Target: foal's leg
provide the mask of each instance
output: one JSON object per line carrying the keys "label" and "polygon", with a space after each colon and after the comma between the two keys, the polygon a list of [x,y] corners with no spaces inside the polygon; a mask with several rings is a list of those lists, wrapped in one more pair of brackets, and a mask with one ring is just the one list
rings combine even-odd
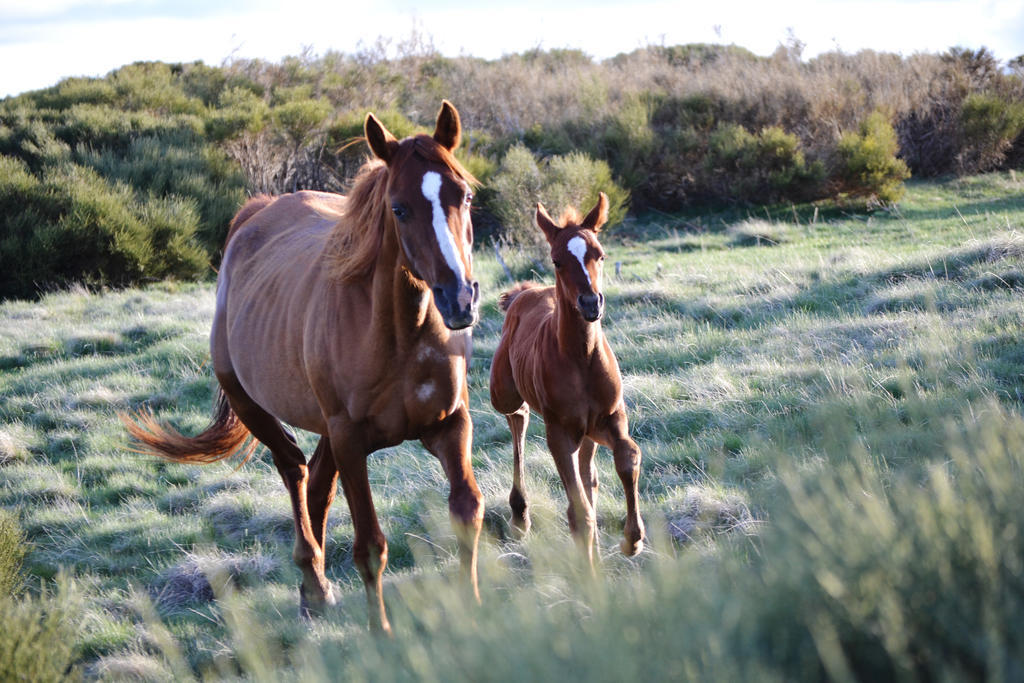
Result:
{"label": "foal's leg", "polygon": [[421,439],[424,446],[440,460],[450,484],[449,505],[451,522],[459,543],[460,563],[460,572],[473,598],[480,602],[477,574],[477,547],[483,519],[483,498],[476,483],[471,462],[472,425],[467,408],[462,407],[436,428]]}
{"label": "foal's leg", "polygon": [[622,552],[628,556],[636,555],[642,550],[645,531],[644,525],[638,511],[638,482],[641,458],[641,452],[638,446],[628,435],[628,423],[624,410],[620,409],[609,417],[606,424],[608,442],[613,452],[616,471],[622,483],[625,494],[627,513],[624,531],[624,538],[620,546]]}
{"label": "foal's leg", "polygon": [[579,468],[581,481],[589,502],[594,509],[596,515],[596,498],[598,487],[598,474],[597,470],[593,465],[593,461],[597,446],[595,442],[588,437],[584,437],[578,454]]}
{"label": "foal's leg", "polygon": [[334,602],[330,586],[324,574],[324,560],[322,546],[314,533],[307,502],[307,486],[309,475],[304,455],[277,419],[265,411],[248,396],[233,373],[218,374],[218,379],[235,412],[251,433],[271,451],[272,458],[290,496],[296,535],[293,557],[303,576],[300,592],[300,614],[304,616],[320,611],[325,604]]}
{"label": "foal's leg", "polygon": [[545,417],[547,442],[553,457],[569,502],[567,513],[570,530],[593,572],[593,546],[596,530],[596,519],[593,507],[590,503],[581,480],[577,460],[577,453],[581,444],[581,438],[575,437],[549,417]]}
{"label": "foal's leg", "polygon": [[514,534],[520,537],[524,535],[529,531],[531,523],[528,511],[528,504],[525,493],[524,476],[524,461],[526,432],[530,417],[529,407],[524,403],[519,410],[506,416],[512,435],[513,459],[513,480],[512,487],[509,497],[509,502],[512,512],[512,529]]}

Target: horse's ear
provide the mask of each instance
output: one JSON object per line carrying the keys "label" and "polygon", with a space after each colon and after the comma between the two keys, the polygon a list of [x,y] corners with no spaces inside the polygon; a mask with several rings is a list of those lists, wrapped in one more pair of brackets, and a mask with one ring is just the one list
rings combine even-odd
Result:
{"label": "horse's ear", "polygon": [[386,163],[390,163],[398,147],[398,141],[383,125],[372,113],[368,113],[364,125],[364,131],[369,146],[375,155],[380,159]]}
{"label": "horse's ear", "polygon": [[554,239],[561,227],[554,222],[543,205],[538,202],[537,206],[535,219],[538,226],[544,233],[549,242],[553,242]]}
{"label": "horse's ear", "polygon": [[433,137],[435,141],[452,152],[457,149],[461,141],[461,124],[459,114],[453,105],[447,100],[443,100],[442,105],[437,118],[436,128]]}
{"label": "horse's ear", "polygon": [[604,192],[600,192],[597,204],[587,215],[581,224],[581,227],[597,233],[608,220],[608,215],[609,201],[607,196]]}

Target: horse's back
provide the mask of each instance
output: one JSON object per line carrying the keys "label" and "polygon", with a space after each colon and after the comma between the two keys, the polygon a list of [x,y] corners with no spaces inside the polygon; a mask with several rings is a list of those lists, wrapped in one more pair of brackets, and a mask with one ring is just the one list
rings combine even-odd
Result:
{"label": "horse's back", "polygon": [[[217,307],[211,341],[215,371],[234,374],[252,398],[275,415],[301,428],[319,427],[320,414],[310,392],[305,371],[304,338],[310,318],[322,302],[326,279],[323,252],[332,227],[338,222],[345,200],[341,195],[306,191],[272,198],[257,205],[255,211],[242,210],[227,245],[218,278]],[[278,406],[280,396],[304,397]]]}

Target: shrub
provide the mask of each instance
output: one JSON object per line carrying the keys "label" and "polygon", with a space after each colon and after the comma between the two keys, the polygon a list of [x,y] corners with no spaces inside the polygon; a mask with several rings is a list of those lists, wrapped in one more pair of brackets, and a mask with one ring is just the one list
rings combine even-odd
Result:
{"label": "shrub", "polygon": [[[228,225],[235,212],[244,200],[244,179],[235,165],[230,162],[224,153],[197,140],[192,134],[180,133],[140,137],[130,142],[126,154],[109,149],[98,150],[84,149],[78,155],[79,161],[95,170],[108,181],[136,187],[142,196],[173,205],[189,203],[194,216],[183,214],[179,208],[173,212],[182,220],[193,221],[198,218],[194,232],[199,242],[209,254],[215,254],[222,248]],[[166,213],[166,207],[160,209],[155,213]]]}
{"label": "shrub", "polygon": [[0,631],[0,681],[51,681],[80,680],[80,672],[71,666],[76,657],[80,626],[77,606],[65,579],[60,579],[57,595],[53,595],[43,592],[39,597],[27,596],[16,598],[0,595],[0,622],[4,625]]}
{"label": "shrub", "polygon": [[0,602],[8,599],[20,592],[22,581],[20,573],[23,559],[26,553],[26,540],[18,524],[16,515],[12,512],[0,508]]}
{"label": "shrub", "polygon": [[836,167],[833,174],[838,185],[836,192],[842,196],[859,197],[887,203],[899,201],[905,190],[902,182],[911,176],[905,163],[896,156],[898,149],[896,134],[892,126],[882,113],[876,111],[861,123],[859,133],[846,133],[840,139],[836,153]]}
{"label": "shrub", "polygon": [[200,223],[194,206],[180,200],[149,197],[139,200],[127,185],[108,183],[92,170],[69,163],[47,171],[41,179],[30,176],[22,163],[3,157],[0,182],[0,261],[6,265],[0,275],[0,297],[30,296],[48,288],[79,282],[89,285],[117,285],[168,277],[194,278],[206,271],[208,259],[192,239]]}
{"label": "shrub", "polygon": [[532,152],[525,145],[516,145],[506,152],[493,178],[491,185],[494,195],[488,209],[494,214],[500,225],[499,239],[507,243],[528,248],[532,251],[542,250],[544,243],[543,236],[534,224],[535,207],[540,198],[543,182],[541,171]]}
{"label": "shrub", "polygon": [[735,639],[768,656],[784,680],[835,679],[862,680],[1013,680],[1024,676],[1024,631],[1018,618],[1024,606],[1024,585],[1019,567],[1024,566],[1024,546],[1015,540],[1024,522],[1018,494],[1024,482],[1024,460],[1021,455],[1024,424],[995,407],[984,418],[968,417],[957,427],[947,424],[947,445],[926,462],[920,476],[895,477],[887,466],[865,452],[842,462],[824,462],[806,472],[787,472],[772,518],[773,531],[764,538],[764,557],[744,615],[737,617],[748,637]]}
{"label": "shrub", "polygon": [[1024,131],[1024,102],[1011,100],[998,95],[986,93],[972,93],[964,99],[960,113],[962,136],[957,162],[961,173],[974,173],[992,170],[1001,167],[1012,146]]}
{"label": "shrub", "polygon": [[534,222],[536,204],[541,201],[555,217],[571,205],[584,213],[596,203],[599,192],[604,191],[609,197],[609,219],[607,227],[611,228],[620,223],[625,216],[629,193],[614,182],[607,163],[594,160],[580,152],[552,157],[539,165],[532,152],[523,145],[516,145],[506,153],[490,184],[494,194],[488,207],[495,215],[501,225],[499,238],[508,244],[527,248],[540,258],[548,254],[545,238]]}
{"label": "shrub", "polygon": [[204,126],[206,135],[213,141],[218,142],[237,137],[245,132],[258,132],[265,126],[269,115],[269,108],[265,101],[249,89],[240,87],[224,89],[220,94],[217,108],[206,118]]}
{"label": "shrub", "polygon": [[702,186],[705,193],[716,199],[727,199],[757,203],[765,203],[783,200],[797,200],[815,196],[825,172],[821,163],[807,163],[796,137],[776,127],[768,127],[755,134],[736,124],[720,124],[711,134],[704,163]]}

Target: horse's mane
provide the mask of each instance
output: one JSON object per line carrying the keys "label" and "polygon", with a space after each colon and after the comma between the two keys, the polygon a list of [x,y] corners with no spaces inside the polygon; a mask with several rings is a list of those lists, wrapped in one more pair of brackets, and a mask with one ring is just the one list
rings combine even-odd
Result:
{"label": "horse's mane", "polygon": [[[378,159],[370,159],[361,168],[347,197],[341,218],[332,230],[326,250],[329,274],[342,281],[352,281],[368,276],[373,270],[386,230],[395,224],[387,194],[388,180],[388,166]],[[452,153],[429,136],[421,134],[402,141],[392,161],[393,166],[401,166],[412,154],[428,161],[442,163],[459,178],[473,186],[480,184],[456,159]]]}

